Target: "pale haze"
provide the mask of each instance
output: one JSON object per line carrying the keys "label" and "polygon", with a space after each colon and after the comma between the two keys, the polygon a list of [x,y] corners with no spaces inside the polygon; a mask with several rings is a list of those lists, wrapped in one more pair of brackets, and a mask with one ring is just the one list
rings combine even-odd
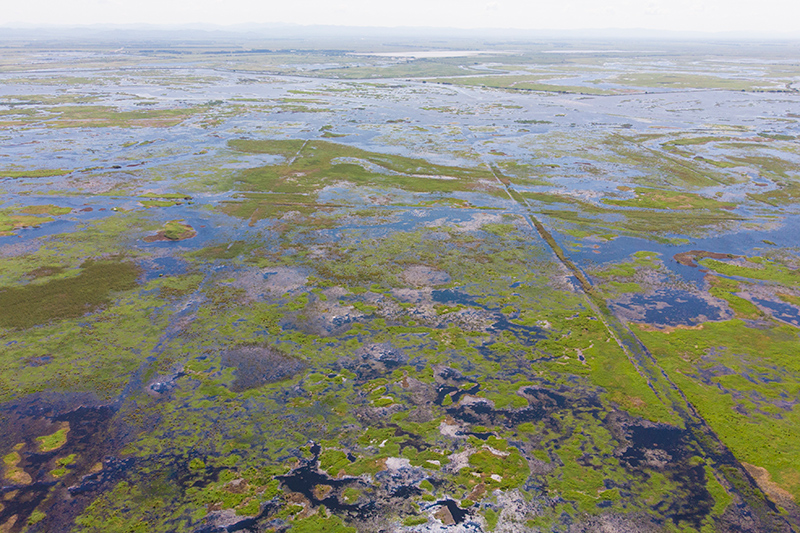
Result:
{"label": "pale haze", "polygon": [[793,0],[761,0],[756,2],[741,0],[613,0],[602,2],[594,0],[570,0],[553,2],[506,0],[409,0],[389,3],[370,0],[329,1],[325,0],[299,0],[288,2],[241,0],[137,0],[35,0],[9,3],[0,10],[0,25],[58,25],[146,23],[151,24],[209,24],[228,25],[248,23],[275,23],[359,26],[548,29],[635,28],[682,31],[698,31],[797,32],[800,25],[800,2]]}

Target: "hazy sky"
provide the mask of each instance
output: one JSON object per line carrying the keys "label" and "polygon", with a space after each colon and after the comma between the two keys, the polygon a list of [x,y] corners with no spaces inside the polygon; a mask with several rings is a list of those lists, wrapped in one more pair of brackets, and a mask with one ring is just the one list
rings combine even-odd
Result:
{"label": "hazy sky", "polygon": [[391,0],[60,0],[23,0],[5,2],[0,12],[0,24],[24,23],[29,24],[151,23],[158,24],[207,23],[215,24],[264,23],[326,24],[362,26],[422,26],[472,28],[571,29],[598,28],[640,28],[666,30],[783,32],[800,30],[800,0]]}

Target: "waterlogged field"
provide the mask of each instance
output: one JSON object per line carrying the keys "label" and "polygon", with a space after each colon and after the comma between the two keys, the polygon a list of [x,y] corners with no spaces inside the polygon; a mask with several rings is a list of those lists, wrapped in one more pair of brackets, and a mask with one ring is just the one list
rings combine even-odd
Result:
{"label": "waterlogged field", "polygon": [[645,52],[616,43],[603,53],[564,45],[529,45],[461,57],[353,55],[346,51],[302,51],[166,45],[147,50],[128,47],[43,49],[5,46],[0,72],[0,532],[305,532],[796,531],[800,526],[800,73],[792,44],[743,48],[648,43]]}

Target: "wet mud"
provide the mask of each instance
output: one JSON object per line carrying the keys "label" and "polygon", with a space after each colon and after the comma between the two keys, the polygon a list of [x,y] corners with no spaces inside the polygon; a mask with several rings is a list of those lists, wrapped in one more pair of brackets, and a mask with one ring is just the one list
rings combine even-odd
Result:
{"label": "wet mud", "polygon": [[222,365],[235,368],[234,374],[235,378],[231,386],[232,392],[239,392],[258,387],[267,383],[273,383],[287,379],[297,374],[306,368],[306,364],[299,360],[286,355],[271,347],[254,345],[255,346],[240,346],[226,350],[222,355]]}

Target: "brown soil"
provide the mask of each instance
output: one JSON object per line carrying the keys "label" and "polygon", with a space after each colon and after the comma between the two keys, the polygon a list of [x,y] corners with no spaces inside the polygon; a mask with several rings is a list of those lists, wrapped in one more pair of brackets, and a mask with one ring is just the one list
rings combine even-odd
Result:
{"label": "brown soil", "polygon": [[704,258],[721,259],[733,259],[743,257],[733,254],[719,253],[695,250],[675,254],[673,257],[679,264],[696,268],[698,265],[695,261]]}
{"label": "brown soil", "polygon": [[765,468],[742,462],[742,464],[748,472],[755,480],[757,484],[769,497],[769,498],[782,507],[792,515],[797,515],[800,511],[793,494],[783,488],[773,481],[768,471]]}

